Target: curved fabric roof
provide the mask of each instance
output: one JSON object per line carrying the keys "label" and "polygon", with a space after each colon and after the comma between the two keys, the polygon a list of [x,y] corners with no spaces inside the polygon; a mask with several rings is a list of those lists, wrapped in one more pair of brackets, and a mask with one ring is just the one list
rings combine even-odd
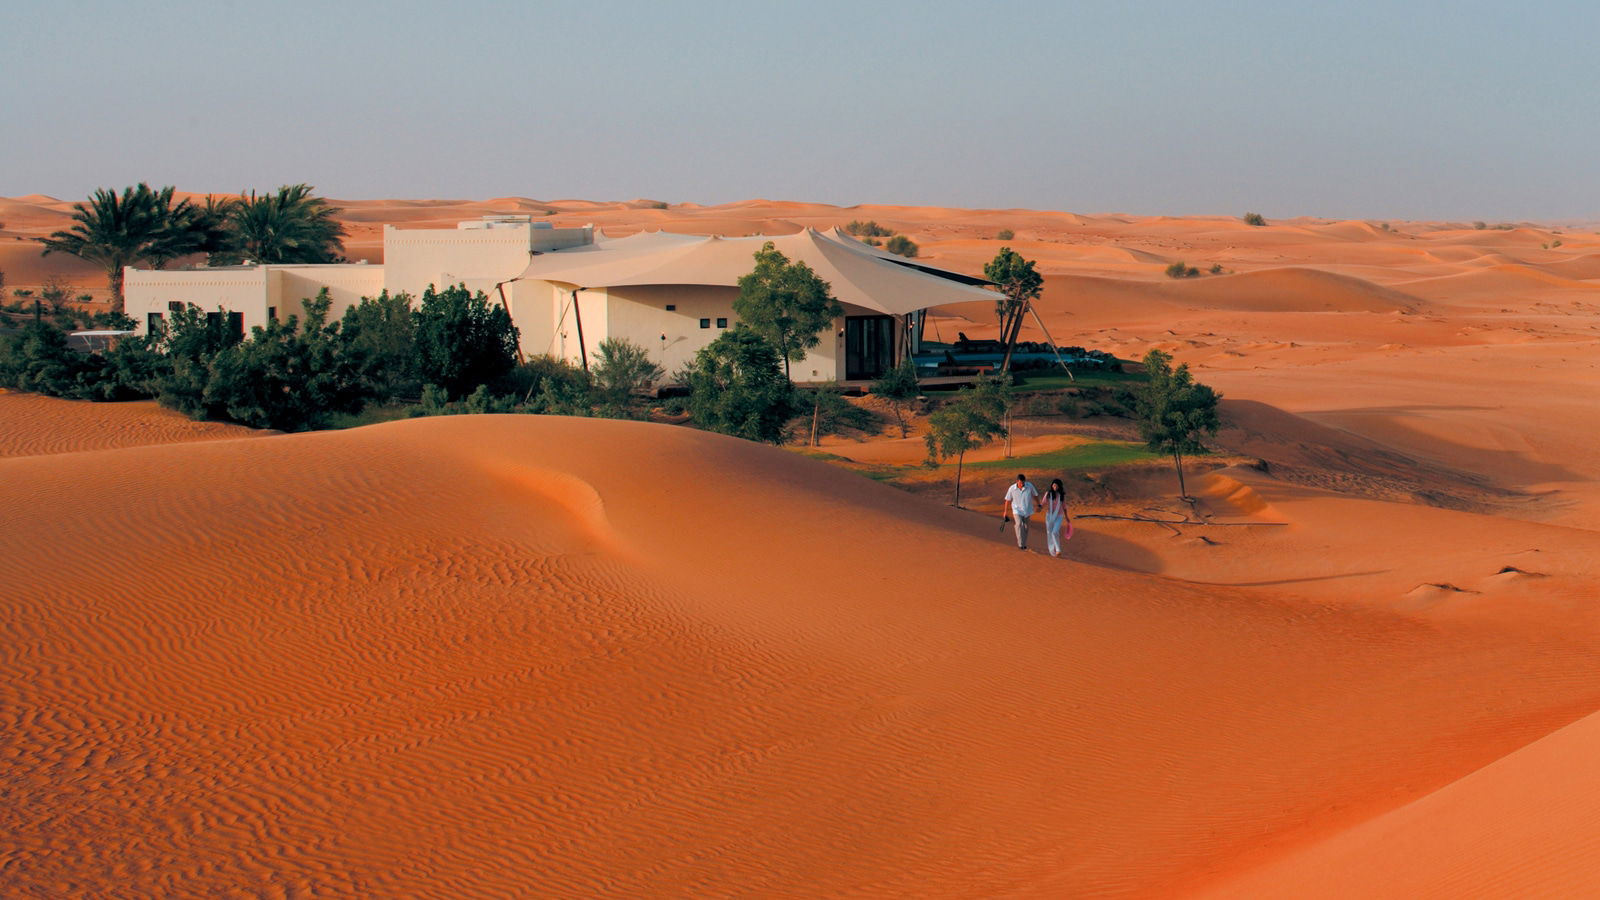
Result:
{"label": "curved fabric roof", "polygon": [[593,288],[647,285],[697,285],[736,286],[739,278],[753,269],[753,255],[767,240],[792,261],[803,261],[831,285],[833,295],[843,302],[889,314],[899,315],[943,304],[995,299],[995,294],[982,288],[985,280],[922,265],[863,244],[835,229],[827,234],[809,229],[790,235],[729,238],[652,232],[612,239],[597,236],[595,243],[534,256],[520,277]]}

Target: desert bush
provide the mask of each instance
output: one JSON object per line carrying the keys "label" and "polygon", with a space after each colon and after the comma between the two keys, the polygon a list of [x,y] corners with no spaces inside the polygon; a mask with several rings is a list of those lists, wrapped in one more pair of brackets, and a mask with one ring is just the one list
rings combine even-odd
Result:
{"label": "desert bush", "polygon": [[996,240],[1008,241],[1014,239],[1014,232],[1010,229],[1002,229],[996,233]]}
{"label": "desert bush", "polygon": [[902,439],[907,436],[909,427],[906,417],[907,408],[921,393],[914,361],[907,357],[871,385],[871,393],[888,403],[899,427]]}
{"label": "desert bush", "polygon": [[871,220],[864,222],[857,220],[853,220],[844,227],[845,232],[855,236],[866,237],[887,237],[894,234],[893,230],[886,228]]}
{"label": "desert bush", "polygon": [[620,338],[608,338],[599,345],[595,364],[591,372],[594,397],[603,407],[629,413],[635,409],[641,396],[647,392],[651,384],[660,379],[664,373],[662,367],[651,360],[647,349],[629,340]]}
{"label": "desert bush", "polygon": [[917,258],[919,251],[918,245],[903,235],[894,235],[888,239],[883,248],[889,252],[909,258]]}
{"label": "desert bush", "polygon": [[1242,217],[1245,224],[1257,227],[1261,227],[1268,224],[1264,217],[1258,213],[1252,212],[1248,212]]}
{"label": "desert bush", "polygon": [[795,410],[794,388],[779,367],[779,353],[771,343],[746,326],[739,325],[723,334],[698,352],[694,360],[679,376],[690,389],[688,408],[692,421],[700,427],[754,441],[782,443],[785,433],[785,427]]}
{"label": "desert bush", "polygon": [[1197,277],[1200,273],[1198,268],[1187,266],[1185,262],[1181,261],[1177,261],[1168,265],[1164,271],[1167,276],[1171,278],[1180,278]]}
{"label": "desert bush", "polygon": [[480,385],[488,383],[508,373],[516,364],[518,333],[505,309],[499,306],[491,306],[483,292],[469,293],[463,284],[436,291],[431,285],[424,293],[415,316],[415,335],[418,378],[424,383],[439,385],[453,398],[462,397]]}
{"label": "desert bush", "polygon": [[835,382],[798,389],[795,398],[795,404],[798,414],[791,424],[791,430],[797,432],[811,446],[817,446],[819,437],[832,435],[877,433],[881,428],[882,419],[870,410],[851,403],[845,398]]}
{"label": "desert bush", "polygon": [[1484,230],[1488,227],[1486,222],[1480,220],[1473,222],[1473,228],[1476,230]]}
{"label": "desert bush", "polygon": [[1214,263],[1209,270],[1210,274],[1215,275],[1222,274],[1224,270],[1223,266],[1219,263]]}
{"label": "desert bush", "polygon": [[367,385],[370,396],[380,402],[401,396],[416,396],[419,389],[417,370],[416,336],[417,328],[409,294],[403,292],[392,296],[384,290],[378,297],[363,297],[360,302],[345,311],[339,326],[340,351],[348,357]]}

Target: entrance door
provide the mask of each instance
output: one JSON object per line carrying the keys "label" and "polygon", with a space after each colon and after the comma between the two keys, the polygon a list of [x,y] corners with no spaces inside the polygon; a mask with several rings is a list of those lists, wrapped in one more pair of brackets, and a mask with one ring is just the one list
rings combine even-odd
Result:
{"label": "entrance door", "polygon": [[846,316],[845,326],[846,380],[864,380],[879,378],[894,365],[894,342],[896,321],[894,317],[881,315],[877,316]]}

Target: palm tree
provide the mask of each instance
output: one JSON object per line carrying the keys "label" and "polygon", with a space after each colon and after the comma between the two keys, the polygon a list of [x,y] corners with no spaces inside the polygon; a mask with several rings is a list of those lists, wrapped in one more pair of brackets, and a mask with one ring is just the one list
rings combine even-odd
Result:
{"label": "palm tree", "polygon": [[328,263],[342,260],[342,239],[346,233],[344,227],[334,218],[341,210],[330,205],[325,199],[313,196],[309,184],[280,187],[276,193],[259,196],[254,192],[240,197],[228,212],[227,221],[232,240],[232,255],[261,263]]}
{"label": "palm tree", "polygon": [[41,239],[44,255],[60,251],[104,266],[116,311],[123,311],[123,267],[144,263],[158,269],[182,255],[201,251],[209,238],[199,209],[187,200],[173,202],[173,186],[153,190],[144,182],[126,189],[119,195],[111,189],[97,189],[85,203],[74,203],[73,226]]}

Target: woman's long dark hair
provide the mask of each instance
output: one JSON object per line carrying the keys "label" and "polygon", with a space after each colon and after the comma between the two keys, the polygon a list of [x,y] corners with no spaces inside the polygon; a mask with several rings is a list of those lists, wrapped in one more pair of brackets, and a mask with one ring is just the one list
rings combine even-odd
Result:
{"label": "woman's long dark hair", "polygon": [[1064,488],[1061,479],[1053,479],[1047,492],[1045,497],[1064,501]]}

